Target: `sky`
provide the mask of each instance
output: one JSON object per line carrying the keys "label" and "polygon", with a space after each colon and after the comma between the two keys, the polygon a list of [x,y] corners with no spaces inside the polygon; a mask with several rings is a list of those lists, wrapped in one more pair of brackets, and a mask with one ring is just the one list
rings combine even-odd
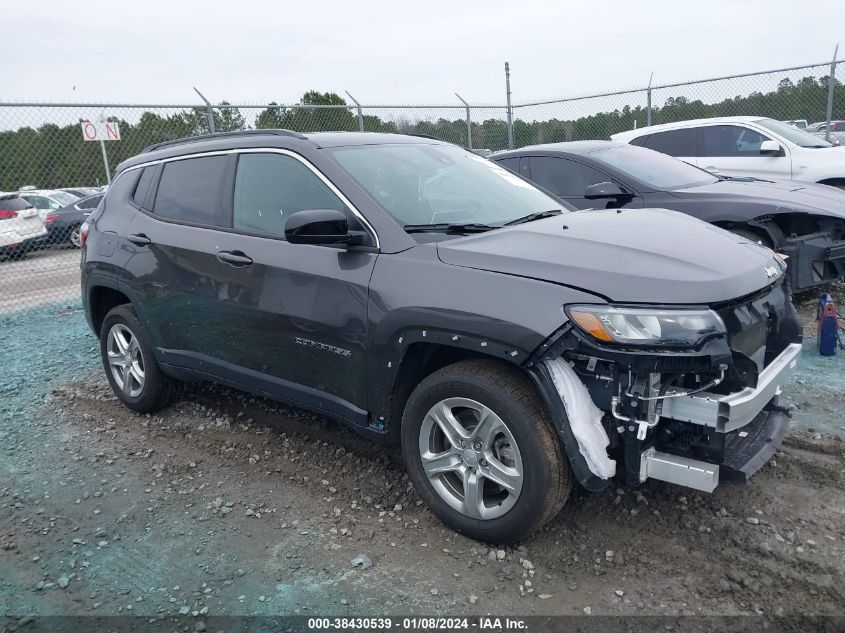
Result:
{"label": "sky", "polygon": [[[841,1],[817,0],[809,5],[781,0],[688,2],[536,1],[343,1],[183,0],[127,2],[88,0],[31,0],[8,5],[4,13],[4,48],[2,101],[27,101],[168,104],[196,103],[195,85],[214,103],[296,103],[306,90],[349,92],[363,104],[453,104],[456,92],[472,103],[503,103],[505,99],[504,61],[510,61],[513,103],[643,86],[653,71],[655,84],[829,61],[838,42],[845,48]],[[828,14],[837,19],[815,19]]]}

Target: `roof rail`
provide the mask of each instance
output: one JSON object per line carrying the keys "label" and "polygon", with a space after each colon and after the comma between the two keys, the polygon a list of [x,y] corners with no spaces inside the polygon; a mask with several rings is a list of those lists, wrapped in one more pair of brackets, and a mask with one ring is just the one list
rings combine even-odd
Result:
{"label": "roof rail", "polygon": [[245,130],[224,132],[187,137],[160,142],[148,146],[143,149],[142,153],[153,151],[161,148],[196,142],[225,138],[242,136],[265,135],[287,136],[307,141],[307,137],[297,132],[284,129],[255,129],[253,130]]}

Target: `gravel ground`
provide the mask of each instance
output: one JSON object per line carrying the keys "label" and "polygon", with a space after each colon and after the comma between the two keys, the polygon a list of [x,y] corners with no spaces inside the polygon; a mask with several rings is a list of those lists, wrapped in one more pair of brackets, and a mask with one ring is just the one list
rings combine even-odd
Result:
{"label": "gravel ground", "polygon": [[[615,488],[594,495],[578,489],[560,515],[540,533],[514,548],[478,543],[447,530],[421,504],[408,481],[396,449],[372,443],[319,416],[218,387],[189,387],[181,401],[155,416],[134,415],[113,398],[98,363],[96,344],[77,306],[50,306],[0,316],[3,375],[0,379],[0,631],[3,614],[187,615],[200,631],[206,616],[254,614],[455,614],[628,615],[845,614],[845,504],[844,355],[821,359],[809,340],[796,378],[785,394],[794,411],[793,429],[781,452],[745,487],[724,486],[710,495],[651,481],[638,490]],[[812,305],[801,312],[812,325]]]}

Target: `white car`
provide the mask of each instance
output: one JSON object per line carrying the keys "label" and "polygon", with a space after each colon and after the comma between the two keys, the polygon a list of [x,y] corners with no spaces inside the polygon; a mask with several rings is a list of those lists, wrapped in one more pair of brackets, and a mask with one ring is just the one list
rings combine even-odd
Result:
{"label": "white car", "polygon": [[80,199],[80,197],[60,190],[42,190],[27,189],[19,191],[18,195],[24,199],[37,209],[41,217],[42,221],[46,221],[47,215],[51,212],[75,203]]}
{"label": "white car", "polygon": [[37,210],[26,201],[16,194],[0,194],[0,258],[4,258],[19,252],[25,252],[32,241],[46,235],[47,231],[44,223]]}
{"label": "white car", "polygon": [[753,177],[763,179],[791,179],[832,185],[845,189],[845,148],[835,147],[823,139],[783,122],[764,117],[738,116],[684,121],[641,128],[616,134],[611,137],[614,141],[642,146],[674,156],[717,175],[733,177]]}

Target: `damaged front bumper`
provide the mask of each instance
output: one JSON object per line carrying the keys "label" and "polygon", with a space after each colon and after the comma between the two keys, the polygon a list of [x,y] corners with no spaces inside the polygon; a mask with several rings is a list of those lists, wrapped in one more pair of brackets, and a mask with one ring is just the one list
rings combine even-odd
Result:
{"label": "damaged front bumper", "polygon": [[693,395],[674,398],[672,390],[667,392],[667,399],[663,402],[662,416],[713,428],[720,432],[729,432],[744,426],[751,422],[770,401],[780,394],[782,386],[794,372],[802,347],[800,343],[792,343],[760,372],[756,387],[749,387],[728,395],[717,395],[705,392]]}
{"label": "damaged front bumper", "polygon": [[772,457],[780,446],[788,428],[788,414],[781,409],[760,411],[749,424],[742,429],[726,435],[723,457],[720,464],[713,463],[660,451],[653,447],[646,449],[641,455],[639,478],[640,484],[650,478],[673,483],[705,492],[712,492],[720,482],[744,483]]}
{"label": "damaged front bumper", "polygon": [[659,451],[653,446],[641,454],[639,482],[651,478],[669,482],[711,493],[722,480],[742,484],[771,457],[780,445],[788,427],[788,414],[777,406],[777,398],[780,394],[782,386],[794,372],[802,346],[796,343],[790,345],[760,373],[756,388],[748,387],[738,392],[726,395],[703,393],[665,400],[662,415],[668,418],[712,428],[718,433],[726,434],[722,439],[722,464],[716,465],[705,461]]}
{"label": "damaged front bumper", "polygon": [[[682,352],[612,349],[592,341],[574,328],[564,329],[538,352],[528,366],[547,403],[578,480],[589,490],[601,490],[616,476],[635,486],[653,478],[711,493],[721,482],[743,483],[769,459],[780,446],[788,426],[788,412],[777,403],[784,384],[794,373],[802,346],[799,319],[782,287],[778,284],[756,296],[716,307],[728,326],[728,336],[693,351]],[[582,386],[588,391],[588,406],[583,405]]]}

